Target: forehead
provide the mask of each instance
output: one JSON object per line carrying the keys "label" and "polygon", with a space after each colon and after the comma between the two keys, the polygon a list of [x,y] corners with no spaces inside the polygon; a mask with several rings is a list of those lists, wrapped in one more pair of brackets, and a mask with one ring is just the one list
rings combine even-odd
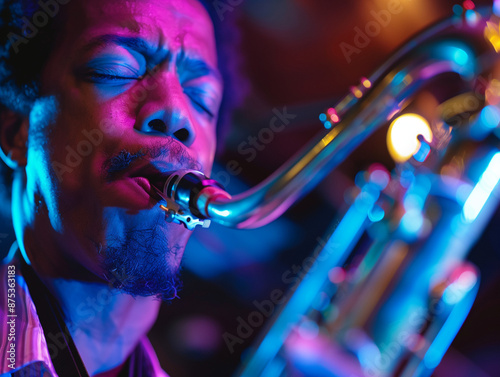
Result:
{"label": "forehead", "polygon": [[128,1],[118,0],[73,0],[67,10],[67,21],[65,26],[66,40],[72,39],[71,43],[77,47],[82,47],[89,41],[101,35],[110,34],[125,36],[136,36],[142,38],[150,45],[159,49],[166,48],[175,50],[181,48],[188,51],[193,50],[204,57],[210,65],[216,65],[215,40],[212,22],[207,12],[201,3],[196,0],[132,0]]}

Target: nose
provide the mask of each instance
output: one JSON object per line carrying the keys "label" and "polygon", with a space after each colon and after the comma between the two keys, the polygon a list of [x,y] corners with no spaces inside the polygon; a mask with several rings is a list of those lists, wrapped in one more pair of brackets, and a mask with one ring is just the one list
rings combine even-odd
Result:
{"label": "nose", "polygon": [[188,147],[194,142],[196,135],[194,128],[188,117],[184,115],[179,111],[160,110],[155,112],[144,120],[141,124],[140,131],[144,133],[154,135],[153,134],[173,137]]}
{"label": "nose", "polygon": [[149,94],[148,98],[143,105],[139,114],[138,131],[146,134],[173,137],[188,147],[192,145],[196,137],[195,127],[191,118],[188,98],[186,97],[180,84],[174,75],[169,75]]}

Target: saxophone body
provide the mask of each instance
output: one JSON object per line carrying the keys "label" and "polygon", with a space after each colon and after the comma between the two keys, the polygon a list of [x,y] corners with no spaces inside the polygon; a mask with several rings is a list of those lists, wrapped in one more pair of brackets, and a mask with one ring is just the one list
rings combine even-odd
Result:
{"label": "saxophone body", "polygon": [[169,176],[158,192],[169,204],[169,221],[180,221],[177,214],[202,221],[211,220],[230,227],[249,228],[261,226],[276,218],[317,184],[376,130],[405,117],[424,118],[431,133],[419,137],[416,150],[390,170],[377,164],[358,174],[351,201],[341,217],[312,254],[310,267],[262,335],[237,374],[243,377],[267,376],[410,377],[430,376],[443,357],[471,308],[479,286],[480,271],[465,258],[498,206],[500,173],[500,65],[497,51],[500,47],[499,18],[489,9],[475,11],[475,18],[456,16],[428,29],[405,45],[384,65],[323,116],[325,129],[270,177],[249,191],[232,197],[219,186],[194,172],[177,172]]}

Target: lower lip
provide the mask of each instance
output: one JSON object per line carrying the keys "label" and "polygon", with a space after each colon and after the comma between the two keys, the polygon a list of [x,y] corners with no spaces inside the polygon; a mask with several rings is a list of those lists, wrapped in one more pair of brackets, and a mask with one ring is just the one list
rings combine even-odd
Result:
{"label": "lower lip", "polygon": [[151,185],[148,179],[147,179],[143,177],[132,177],[134,178],[130,178],[147,193],[149,194],[151,191]]}
{"label": "lower lip", "polygon": [[134,210],[151,209],[158,203],[150,196],[151,186],[150,182],[145,177],[127,177],[114,182],[112,182],[107,188],[107,204],[113,206]]}

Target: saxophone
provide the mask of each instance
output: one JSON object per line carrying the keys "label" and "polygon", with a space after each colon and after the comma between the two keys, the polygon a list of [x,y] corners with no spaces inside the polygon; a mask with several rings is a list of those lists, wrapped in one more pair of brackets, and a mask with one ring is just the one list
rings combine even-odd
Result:
{"label": "saxophone", "polygon": [[[210,221],[242,229],[262,226],[275,219],[316,185],[378,128],[391,124],[389,131],[403,128],[403,135],[418,123],[421,136],[409,156],[398,161],[392,172],[377,164],[358,174],[353,199],[348,208],[311,256],[314,261],[267,328],[238,373],[241,377],[303,375],[314,376],[365,377],[379,376],[390,377],[430,376],[443,357],[471,308],[479,286],[480,274],[477,268],[466,260],[467,253],[484,229],[499,203],[500,159],[500,59],[500,18],[490,9],[481,9],[442,21],[411,40],[373,74],[321,116],[326,129],[267,179],[248,191],[232,197],[216,182],[195,171],[178,171],[168,174],[155,186],[167,219],[192,229],[197,225],[208,226]],[[431,96],[435,104],[431,117],[419,114],[418,98]]]}

